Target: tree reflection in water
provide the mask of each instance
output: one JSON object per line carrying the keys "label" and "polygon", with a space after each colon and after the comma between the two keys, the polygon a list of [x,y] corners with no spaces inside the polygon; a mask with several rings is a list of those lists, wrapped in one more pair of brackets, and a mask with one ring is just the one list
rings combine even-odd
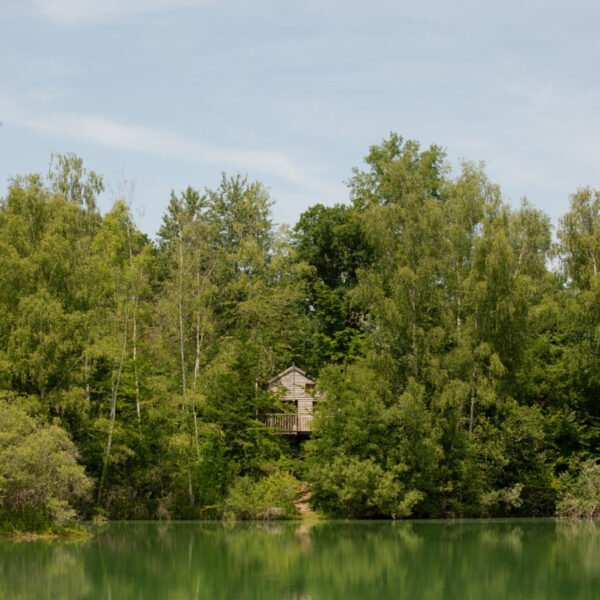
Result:
{"label": "tree reflection in water", "polygon": [[113,523],[94,539],[77,543],[0,541],[0,588],[2,597],[18,600],[28,598],[169,598],[309,600],[387,598],[467,599],[472,598],[596,598],[600,583],[600,530],[595,524],[546,521],[473,521],[469,522],[344,522],[244,524],[226,525],[218,523]]}

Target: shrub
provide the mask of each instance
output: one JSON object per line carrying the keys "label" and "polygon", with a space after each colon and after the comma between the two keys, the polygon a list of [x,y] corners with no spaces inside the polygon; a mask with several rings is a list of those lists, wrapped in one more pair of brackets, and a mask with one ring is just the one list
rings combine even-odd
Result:
{"label": "shrub", "polygon": [[557,505],[557,515],[561,517],[570,518],[581,518],[596,519],[600,518],[600,463],[592,459],[581,463],[577,474],[569,479],[566,484]]}
{"label": "shrub", "polygon": [[398,466],[392,470],[386,471],[372,460],[361,460],[355,457],[339,456],[330,463],[313,467],[310,474],[317,506],[330,516],[349,516],[353,518],[369,518],[380,517],[403,518],[411,515],[415,506],[424,498],[424,494],[419,490],[407,488],[401,483],[402,467]]}
{"label": "shrub", "polygon": [[85,475],[83,467],[77,464],[77,451],[67,432],[58,426],[38,423],[17,406],[0,400],[0,528],[4,530],[16,530],[39,531],[49,529],[62,529],[76,520],[76,513],[73,507],[74,502],[87,496],[91,487],[91,480]]}
{"label": "shrub", "polygon": [[225,503],[224,518],[228,519],[249,520],[260,520],[289,519],[297,517],[299,513],[294,504],[301,491],[302,485],[297,479],[287,472],[277,471],[257,481],[246,476],[238,478],[231,487]]}

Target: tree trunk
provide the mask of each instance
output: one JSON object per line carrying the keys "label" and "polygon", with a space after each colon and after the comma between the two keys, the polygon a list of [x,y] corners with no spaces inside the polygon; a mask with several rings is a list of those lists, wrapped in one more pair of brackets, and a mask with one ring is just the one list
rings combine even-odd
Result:
{"label": "tree trunk", "polygon": [[136,405],[136,410],[138,425],[141,425],[140,389],[137,358],[137,309],[138,299],[137,296],[133,298],[133,308],[132,331],[132,356],[134,372],[135,397]]}
{"label": "tree trunk", "polygon": [[[132,357],[134,372],[134,381],[135,391],[136,411],[139,426],[141,423],[140,388],[139,381],[137,358],[137,313],[138,297],[135,289],[132,298],[133,313],[132,318]],[[127,234],[129,258],[131,272],[134,277],[134,269],[133,250],[131,240],[131,232],[129,224],[127,222]],[[134,283],[137,279],[137,278],[134,279]]]}
{"label": "tree trunk", "polygon": [[179,249],[179,278],[178,301],[178,312],[179,334],[179,346],[181,366],[182,384],[182,393],[185,397],[187,387],[186,385],[185,350],[183,308],[183,268],[184,264],[183,249],[183,236],[181,226],[179,223],[178,227]]}
{"label": "tree trunk", "polygon": [[122,349],[116,373],[113,373],[113,379],[111,387],[110,423],[107,444],[105,452],[103,467],[98,489],[98,497],[97,501],[99,505],[107,473],[114,433],[116,418],[116,409],[118,392],[127,348],[127,342],[129,311],[128,307],[126,308]]}
{"label": "tree trunk", "polygon": [[472,434],[474,417],[474,411],[476,395],[475,380],[476,375],[476,371],[475,366],[472,373],[471,390],[470,406],[469,423],[469,434]]}
{"label": "tree trunk", "polygon": [[197,454],[198,460],[200,460],[199,436],[198,427],[197,412],[196,401],[197,385],[199,377],[200,367],[201,348],[203,337],[200,332],[200,315],[198,307],[196,317],[196,334],[195,338],[196,346],[194,370],[192,407],[194,430],[196,452]]}
{"label": "tree trunk", "polygon": [[91,400],[90,377],[89,357],[87,351],[84,351],[84,382],[85,396],[88,407],[89,407]]}

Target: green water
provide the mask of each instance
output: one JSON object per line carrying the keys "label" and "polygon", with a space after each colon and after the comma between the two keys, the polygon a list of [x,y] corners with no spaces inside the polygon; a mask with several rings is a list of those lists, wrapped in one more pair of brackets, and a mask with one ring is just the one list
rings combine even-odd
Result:
{"label": "green water", "polygon": [[600,599],[600,526],[592,523],[571,523],[547,521],[497,521],[487,522],[323,522],[311,527],[297,523],[228,525],[209,523],[112,523],[93,539],[74,542],[19,542],[0,540],[0,598],[5,599],[134,599],[159,598],[188,599],[273,599],[306,600],[329,599],[354,600],[413,598],[440,599]]}

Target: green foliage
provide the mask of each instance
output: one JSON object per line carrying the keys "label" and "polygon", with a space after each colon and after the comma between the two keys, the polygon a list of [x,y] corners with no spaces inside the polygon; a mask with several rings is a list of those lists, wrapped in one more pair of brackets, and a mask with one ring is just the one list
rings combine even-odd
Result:
{"label": "green foliage", "polygon": [[294,230],[294,245],[297,251],[299,260],[305,261],[309,268],[305,274],[307,284],[304,310],[310,318],[309,338],[303,348],[302,364],[312,372],[317,373],[328,362],[342,363],[353,360],[363,354],[363,336],[361,330],[361,313],[352,301],[350,292],[356,285],[359,270],[368,265],[371,260],[372,250],[360,221],[360,213],[352,207],[340,205],[329,207],[317,204],[302,214]]}
{"label": "green foliage", "polygon": [[296,518],[299,514],[294,504],[301,491],[301,483],[289,473],[281,471],[277,471],[257,481],[247,476],[236,479],[230,489],[224,505],[224,518],[230,520],[264,520],[287,519]]}
{"label": "green foliage", "polygon": [[67,433],[58,426],[39,423],[14,404],[0,399],[0,530],[15,530],[40,531],[48,529],[59,530],[73,523],[76,518],[75,505],[88,496],[92,483],[77,462],[77,451]]}
{"label": "green foliage", "polygon": [[[526,202],[515,212],[502,203],[499,189],[488,181],[480,165],[464,164],[456,179],[450,179],[443,152],[435,146],[422,151],[418,144],[393,135],[368,153],[365,172],[356,170],[350,184],[354,206],[371,249],[370,260],[357,269],[355,284],[345,295],[361,313],[361,327],[368,350],[354,367],[334,373],[322,371],[320,384],[325,396],[316,425],[318,436],[309,447],[307,475],[315,487],[315,502],[332,515],[393,516],[393,507],[378,501],[381,478],[388,477],[387,489],[416,495],[410,514],[421,516],[550,515],[556,499],[554,480],[568,454],[595,441],[594,408],[578,404],[591,393],[563,383],[574,357],[564,354],[576,304],[588,318],[593,314],[593,300],[576,301],[547,268],[552,249],[549,219]],[[580,235],[593,235],[593,193],[588,190],[573,197],[575,216],[567,216],[565,265],[569,266],[571,247],[594,269],[593,242],[578,243]],[[550,424],[561,414],[571,415],[563,434]],[[579,347],[578,354],[590,358],[590,346]],[[572,303],[564,312],[556,306]],[[588,381],[593,382],[591,364]]]}
{"label": "green foliage", "polygon": [[[309,207],[291,232],[271,223],[272,200],[263,184],[225,175],[214,189],[173,191],[156,243],[139,231],[126,201],[119,197],[103,216],[95,207],[104,182],[75,155],[54,156],[48,178],[33,174],[12,179],[0,207],[0,391],[35,430],[3,466],[17,471],[41,458],[40,441],[80,462],[93,482],[93,489],[66,497],[54,494],[18,518],[34,525],[70,520],[75,498],[83,515],[105,514],[109,518],[220,518],[224,507],[237,517],[264,516],[294,487],[283,471],[300,474],[312,484],[314,504],[330,515],[362,517],[429,517],[547,515],[579,494],[571,464],[582,455],[596,460],[600,441],[600,241],[599,192],[585,187],[574,194],[553,246],[549,218],[526,201],[515,210],[503,202],[500,188],[488,180],[482,164],[464,163],[453,173],[441,147],[425,147],[394,134],[369,150],[363,170],[355,169],[349,183],[351,205]],[[298,448],[264,425],[262,417],[278,408],[276,398],[265,391],[268,380],[292,363],[319,377],[320,399],[312,439]],[[265,478],[265,464],[287,465]],[[77,450],[67,445],[66,430]]]}
{"label": "green foliage", "polygon": [[415,383],[396,403],[389,389],[379,380],[375,369],[354,365],[343,371],[337,367],[322,374],[321,389],[327,398],[322,403],[315,427],[317,435],[308,448],[308,477],[313,486],[315,505],[330,514],[358,517],[405,517],[411,515],[424,498],[439,461],[439,449],[436,432],[432,431],[422,401],[422,391]]}
{"label": "green foliage", "polygon": [[596,519],[600,518],[600,464],[594,458],[581,463],[575,473],[570,476],[564,476],[561,483],[562,491],[557,506],[557,515],[566,518],[579,518]]}

